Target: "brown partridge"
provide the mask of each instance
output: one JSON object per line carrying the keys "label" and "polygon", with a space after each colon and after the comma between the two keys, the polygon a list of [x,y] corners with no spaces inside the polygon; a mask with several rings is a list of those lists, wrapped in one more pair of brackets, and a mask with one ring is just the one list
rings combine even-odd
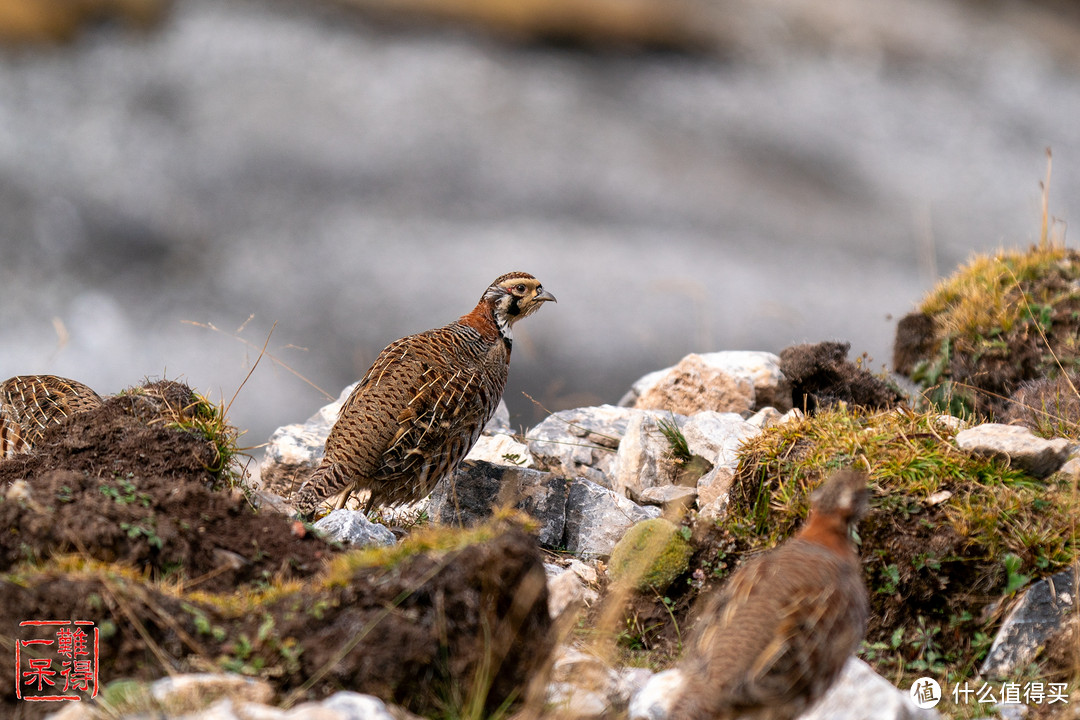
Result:
{"label": "brown partridge", "polygon": [[37,445],[48,428],[61,423],[73,414],[99,406],[103,401],[93,390],[79,382],[51,375],[14,376],[0,384],[0,459],[31,450]]}
{"label": "brown partridge", "polygon": [[752,718],[759,720],[786,720],[797,717],[827,691],[865,635],[868,601],[859,558],[849,535],[850,526],[862,516],[867,506],[867,477],[863,473],[842,469],[811,495],[811,512],[805,525],[790,541],[742,566],[705,606],[683,660],[684,688],[669,714],[673,720]]}
{"label": "brown partridge", "polygon": [[534,276],[517,271],[500,277],[489,286],[474,309],[449,325],[402,338],[384,349],[345,402],[327,440],[325,455],[320,465],[293,496],[293,505],[302,516],[310,516],[320,502],[343,491],[370,490],[367,506],[396,505],[421,499],[459,465],[496,409],[506,383],[512,344],[512,325],[536,311],[545,301],[556,301]]}

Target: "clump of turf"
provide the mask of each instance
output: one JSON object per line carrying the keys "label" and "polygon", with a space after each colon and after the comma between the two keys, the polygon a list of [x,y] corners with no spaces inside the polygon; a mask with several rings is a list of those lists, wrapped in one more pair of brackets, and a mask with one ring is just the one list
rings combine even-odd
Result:
{"label": "clump of turf", "polygon": [[1002,251],[995,255],[978,255],[937,286],[913,313],[899,322],[894,349],[893,368],[922,387],[932,404],[955,413],[972,412],[993,416],[1002,414],[1010,404],[1009,397],[1027,380],[1059,376],[1061,368],[1073,368],[1080,360],[1080,252],[1046,240],[1026,251]]}
{"label": "clump of turf", "polygon": [[117,401],[126,405],[129,413],[148,425],[158,425],[187,432],[205,440],[213,456],[205,468],[214,478],[213,489],[237,486],[243,478],[244,471],[235,462],[242,453],[238,445],[239,432],[227,419],[225,406],[213,402],[183,383],[165,379],[126,389],[116,396]]}
{"label": "clump of turf", "polygon": [[969,677],[988,649],[999,615],[989,611],[994,601],[1015,592],[1031,577],[1047,575],[1071,566],[1080,555],[1080,533],[1074,520],[1080,501],[1073,486],[1056,476],[1042,482],[998,461],[959,451],[954,442],[955,429],[935,414],[898,411],[873,413],[836,407],[809,418],[771,427],[747,443],[734,483],[729,514],[720,529],[729,537],[729,559],[776,545],[799,528],[808,511],[808,494],[834,469],[850,465],[867,470],[872,484],[871,511],[858,527],[858,539],[873,611],[863,656],[887,676],[948,670]]}
{"label": "clump of turf", "polygon": [[[492,717],[525,699],[526,689],[546,665],[554,644],[542,556],[525,523],[516,515],[502,514],[472,529],[425,529],[395,548],[350,551],[339,556],[320,574],[303,578],[270,578],[264,587],[240,587],[221,592],[192,591],[174,583],[154,583],[132,568],[71,556],[54,557],[39,566],[21,565],[16,573],[0,574],[0,601],[13,618],[89,617],[100,627],[100,676],[110,682],[123,679],[149,680],[179,671],[223,670],[265,679],[275,693],[273,703],[289,706],[346,688],[375,695],[417,713],[438,717]],[[30,719],[44,716],[46,703],[21,703],[12,687],[0,692],[0,714],[24,713]],[[0,653],[0,672],[15,677],[14,653]]]}

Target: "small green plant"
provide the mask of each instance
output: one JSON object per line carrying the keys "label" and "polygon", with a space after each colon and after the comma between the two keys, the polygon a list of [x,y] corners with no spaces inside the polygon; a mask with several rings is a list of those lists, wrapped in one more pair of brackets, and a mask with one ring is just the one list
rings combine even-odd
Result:
{"label": "small green plant", "polygon": [[145,537],[151,546],[158,549],[162,549],[164,544],[163,540],[158,536],[152,527],[147,527],[133,523],[121,522],[119,525],[127,534],[129,538],[135,539],[141,537]]}
{"label": "small green plant", "polygon": [[657,425],[660,432],[669,443],[669,451],[676,462],[683,463],[689,462],[693,456],[689,448],[687,440],[681,429],[680,430],[672,415],[671,419],[657,418]]}
{"label": "small green plant", "polygon": [[107,482],[101,484],[99,488],[102,493],[118,504],[125,505],[138,503],[145,507],[149,507],[152,502],[151,497],[144,493],[139,493],[133,481],[135,475],[129,472],[126,476],[115,475],[111,484]]}
{"label": "small green plant", "polygon": [[1011,595],[1031,581],[1031,576],[1020,573],[1020,569],[1023,565],[1023,561],[1017,554],[1009,553],[1002,558],[1002,563],[1006,572],[1006,583],[1004,591],[1005,595]]}

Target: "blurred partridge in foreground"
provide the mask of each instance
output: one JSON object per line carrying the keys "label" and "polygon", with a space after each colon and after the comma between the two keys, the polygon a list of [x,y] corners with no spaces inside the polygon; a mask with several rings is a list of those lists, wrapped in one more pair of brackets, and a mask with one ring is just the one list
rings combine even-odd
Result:
{"label": "blurred partridge in foreground", "polygon": [[512,325],[534,312],[546,301],[556,301],[534,276],[517,271],[500,277],[489,286],[474,309],[449,325],[402,338],[383,350],[343,405],[339,417],[328,437],[323,462],[293,497],[293,505],[302,516],[310,516],[321,501],[344,491],[370,490],[367,506],[403,504],[424,498],[443,477],[453,472],[471,448],[496,409],[506,383],[512,344]]}
{"label": "blurred partridge in foreground", "polygon": [[863,473],[846,470],[837,472],[811,496],[811,512],[805,525],[790,541],[742,566],[707,604],[685,654],[683,692],[669,716],[681,720],[752,718],[759,720],[787,720],[797,717],[827,691],[864,636],[869,606],[858,555],[849,536],[850,526],[862,516],[867,506],[867,477]]}
{"label": "blurred partridge in foreground", "polygon": [[93,390],[79,382],[51,375],[14,376],[0,384],[0,459],[31,450],[38,444],[49,427],[60,424],[73,414],[98,407],[103,401]]}

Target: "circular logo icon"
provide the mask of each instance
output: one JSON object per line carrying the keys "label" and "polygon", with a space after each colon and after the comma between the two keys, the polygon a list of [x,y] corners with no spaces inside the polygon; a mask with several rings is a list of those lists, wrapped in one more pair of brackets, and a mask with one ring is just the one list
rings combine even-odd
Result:
{"label": "circular logo icon", "polygon": [[909,692],[912,700],[919,708],[924,709],[934,708],[942,700],[942,693],[940,684],[934,679],[928,677],[924,677],[916,680],[912,685]]}

